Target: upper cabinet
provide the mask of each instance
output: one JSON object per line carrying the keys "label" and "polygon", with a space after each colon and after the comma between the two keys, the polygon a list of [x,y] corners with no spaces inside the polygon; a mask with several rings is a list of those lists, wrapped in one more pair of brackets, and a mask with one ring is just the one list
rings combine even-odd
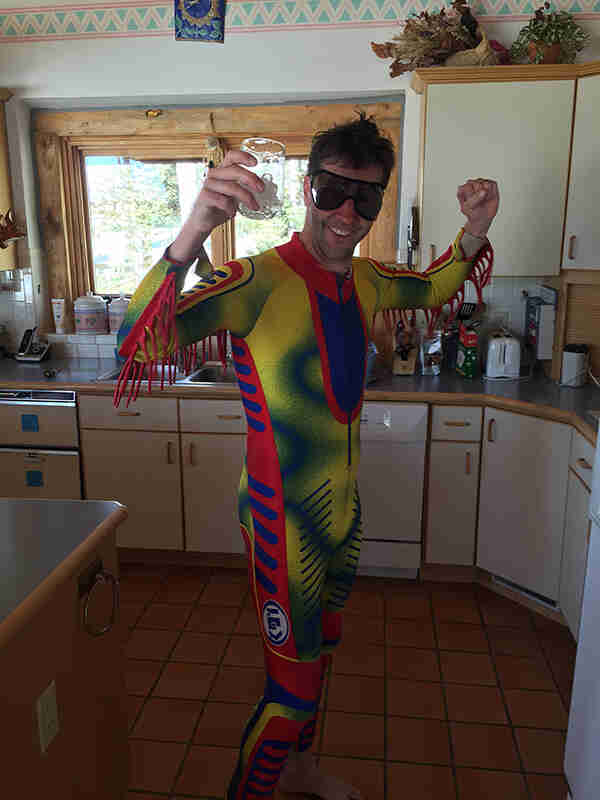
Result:
{"label": "upper cabinet", "polygon": [[[5,117],[5,111],[4,104],[12,96],[9,90],[0,88],[0,215],[4,215],[12,206],[12,197],[8,153],[8,148]],[[5,248],[0,250],[0,271],[14,269],[18,266],[17,261],[16,243],[12,243]]]}
{"label": "upper cabinet", "polygon": [[577,95],[573,136],[573,147],[562,263],[563,269],[600,269],[600,142],[598,134],[600,127],[600,75],[591,75],[578,78]]}
{"label": "upper cabinet", "polygon": [[470,178],[489,177],[499,182],[500,208],[489,235],[495,252],[494,276],[559,274],[567,185],[573,108],[576,78],[569,68],[551,74],[561,76],[547,80],[516,79],[530,74],[531,69],[488,67],[476,70],[462,68],[445,73],[446,68],[418,71],[412,87],[418,91],[422,85],[424,91],[422,131],[420,196],[421,218],[421,269],[444,250],[464,221],[456,197],[456,188]]}

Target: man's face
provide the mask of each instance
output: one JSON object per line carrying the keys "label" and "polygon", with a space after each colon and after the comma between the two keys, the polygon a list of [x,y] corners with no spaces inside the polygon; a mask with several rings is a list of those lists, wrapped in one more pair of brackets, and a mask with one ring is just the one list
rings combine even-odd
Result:
{"label": "man's face", "polygon": [[[347,261],[351,257],[358,242],[364,238],[374,222],[358,215],[352,198],[348,198],[337,208],[330,211],[321,210],[316,207],[312,197],[310,176],[305,176],[304,181],[304,198],[307,211],[303,233],[307,237],[313,252],[322,263],[339,262]],[[383,170],[380,166],[374,165],[360,169],[349,167],[340,162],[328,160],[321,163],[321,168],[346,178],[374,183],[382,183]]]}

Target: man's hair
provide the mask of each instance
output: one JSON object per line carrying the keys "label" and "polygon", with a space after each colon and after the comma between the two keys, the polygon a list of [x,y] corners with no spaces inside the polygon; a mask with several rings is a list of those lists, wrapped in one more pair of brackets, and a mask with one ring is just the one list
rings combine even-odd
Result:
{"label": "man's hair", "polygon": [[325,131],[318,132],[313,138],[308,163],[308,174],[312,175],[321,169],[324,161],[330,160],[348,164],[353,170],[377,165],[383,169],[382,184],[386,186],[395,163],[395,153],[393,144],[389,139],[381,135],[377,126],[372,117],[367,118],[365,112],[361,111],[358,119],[336,125]]}

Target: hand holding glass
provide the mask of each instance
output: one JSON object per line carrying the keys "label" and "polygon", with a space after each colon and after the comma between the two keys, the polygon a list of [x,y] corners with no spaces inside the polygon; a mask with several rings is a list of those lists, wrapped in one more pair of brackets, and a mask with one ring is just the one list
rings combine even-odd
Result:
{"label": "hand holding glass", "polygon": [[253,167],[244,165],[246,169],[256,174],[264,182],[264,191],[253,194],[259,206],[258,210],[251,209],[240,202],[239,211],[242,215],[252,219],[262,220],[274,217],[281,211],[283,199],[284,181],[285,147],[282,143],[268,138],[254,137],[243,140],[240,150],[250,153],[256,158],[257,164]]}

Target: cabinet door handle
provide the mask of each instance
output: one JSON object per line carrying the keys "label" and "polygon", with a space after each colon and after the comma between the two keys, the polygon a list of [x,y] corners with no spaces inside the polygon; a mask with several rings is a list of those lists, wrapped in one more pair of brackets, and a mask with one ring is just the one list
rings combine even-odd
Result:
{"label": "cabinet door handle", "polygon": [[217,415],[218,419],[230,421],[231,420],[237,420],[242,419],[242,415],[236,415],[221,414]]}
{"label": "cabinet door handle", "polygon": [[494,442],[495,440],[494,432],[495,420],[493,417],[489,422],[488,425],[488,441],[490,442]]}
{"label": "cabinet door handle", "polygon": [[435,261],[436,257],[436,245],[431,243],[430,248],[430,258],[431,262]]}
{"label": "cabinet door handle", "polygon": [[462,420],[464,421],[458,420],[445,420],[443,424],[449,427],[467,427],[471,425],[470,421]]}
{"label": "cabinet door handle", "polygon": [[592,469],[592,465],[584,458],[581,458],[577,459],[576,464],[583,469],[591,470]]}
{"label": "cabinet door handle", "polygon": [[189,463],[192,467],[196,465],[195,460],[195,446],[193,442],[191,442],[189,446]]}
{"label": "cabinet door handle", "polygon": [[171,441],[168,441],[166,447],[166,454],[167,464],[174,464],[172,452],[173,444]]}
{"label": "cabinet door handle", "polygon": [[471,474],[471,455],[470,451],[466,451],[466,474],[469,475]]}
{"label": "cabinet door handle", "polygon": [[123,417],[133,417],[140,416],[142,412],[136,411],[119,411],[116,415]]}
{"label": "cabinet door handle", "polygon": [[[89,634],[95,637],[99,637],[106,633],[111,629],[115,622],[119,605],[119,580],[109,571],[100,568],[94,577],[93,582],[87,590],[83,610],[83,627]],[[112,607],[109,620],[104,626],[97,626],[92,624],[88,618],[89,612],[89,604],[95,588],[99,585],[104,585],[108,584],[112,586]]]}
{"label": "cabinet door handle", "polygon": [[571,235],[569,238],[568,254],[568,258],[571,260],[575,260],[575,255],[574,253],[576,237],[575,235]]}

